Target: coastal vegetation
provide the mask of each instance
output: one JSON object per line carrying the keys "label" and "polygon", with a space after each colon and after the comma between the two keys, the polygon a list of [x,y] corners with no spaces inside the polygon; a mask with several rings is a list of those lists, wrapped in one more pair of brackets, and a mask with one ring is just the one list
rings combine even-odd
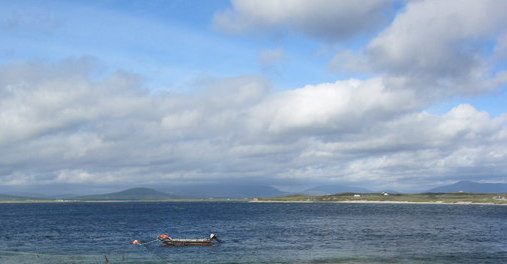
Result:
{"label": "coastal vegetation", "polygon": [[408,203],[458,203],[497,204],[503,204],[507,205],[507,194],[485,194],[477,193],[458,192],[454,193],[431,193],[409,194],[374,193],[369,193],[365,194],[359,193],[342,193],[331,195],[316,196],[298,195],[294,195],[270,198],[257,198],[253,201],[266,202],[347,202],[363,202]]}

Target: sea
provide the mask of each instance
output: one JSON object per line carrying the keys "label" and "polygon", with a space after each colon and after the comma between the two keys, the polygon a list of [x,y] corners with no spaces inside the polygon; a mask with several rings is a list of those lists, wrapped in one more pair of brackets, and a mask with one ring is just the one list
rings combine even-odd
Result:
{"label": "sea", "polygon": [[[45,263],[200,263],[473,263],[507,263],[507,206],[481,205],[416,204],[354,204],[332,203],[259,203],[237,202],[155,202],[81,203],[64,202],[60,203],[0,203],[0,264]],[[211,232],[215,234],[223,241],[215,246],[165,247],[156,239],[158,235],[166,234],[174,238],[207,238]],[[132,240],[139,240],[143,245],[131,245]]]}

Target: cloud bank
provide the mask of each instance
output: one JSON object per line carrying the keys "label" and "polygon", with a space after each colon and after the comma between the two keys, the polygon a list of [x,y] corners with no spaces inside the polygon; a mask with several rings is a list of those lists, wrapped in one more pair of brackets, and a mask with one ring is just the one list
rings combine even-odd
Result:
{"label": "cloud bank", "polygon": [[322,182],[330,180],[360,182],[409,188],[415,183],[426,184],[443,176],[452,177],[456,175],[478,180],[487,172],[489,179],[501,180],[507,171],[504,161],[507,157],[507,114],[493,118],[469,105],[460,105],[440,117],[421,111],[414,94],[388,89],[381,79],[359,80],[355,79],[310,85],[292,90],[278,92],[271,89],[269,82],[260,77],[247,76],[214,80],[199,93],[188,95],[150,92],[142,89],[142,83],[134,75],[118,72],[97,78],[96,70],[87,59],[73,59],[57,63],[31,62],[1,65],[0,127],[1,177],[3,185],[70,183],[93,184],[136,184],[141,178],[145,184],[165,184],[200,180],[245,179],[253,180],[271,178],[274,183],[293,180]]}

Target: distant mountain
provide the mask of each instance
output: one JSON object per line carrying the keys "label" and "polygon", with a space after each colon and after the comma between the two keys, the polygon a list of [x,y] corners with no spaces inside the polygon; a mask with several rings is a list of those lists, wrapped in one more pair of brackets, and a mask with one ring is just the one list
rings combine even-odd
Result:
{"label": "distant mountain", "polygon": [[268,185],[241,183],[225,183],[223,184],[214,183],[210,184],[203,184],[179,186],[167,186],[165,191],[178,195],[190,198],[242,198],[265,197],[271,197],[287,195],[288,194]]}
{"label": "distant mountain", "polygon": [[45,194],[33,192],[17,192],[12,194],[16,196],[29,197],[34,197],[45,200],[52,200],[67,199],[72,198],[78,196],[75,194],[54,194],[56,195],[50,194]]}
{"label": "distant mountain", "polygon": [[134,188],[118,192],[105,194],[93,195],[80,196],[71,198],[77,200],[162,200],[175,199],[176,197],[172,195],[162,192],[157,191],[149,188]]}
{"label": "distant mountain", "polygon": [[20,196],[12,195],[0,194],[0,201],[19,201],[36,200],[43,200],[45,199],[30,197]]}
{"label": "distant mountain", "polygon": [[69,194],[71,193],[67,194],[51,195],[46,196],[47,198],[56,199],[71,199],[77,196],[76,194]]}
{"label": "distant mountain", "polygon": [[357,193],[370,193],[374,192],[370,190],[365,188],[336,184],[329,184],[327,185],[323,185],[319,186],[303,191],[303,194],[310,195],[318,196],[321,195],[330,195],[340,193],[350,192]]}
{"label": "distant mountain", "polygon": [[462,181],[452,184],[431,189],[425,192],[432,193],[460,192],[461,191],[465,192],[478,193],[507,193],[507,184],[503,183],[479,183],[471,181]]}

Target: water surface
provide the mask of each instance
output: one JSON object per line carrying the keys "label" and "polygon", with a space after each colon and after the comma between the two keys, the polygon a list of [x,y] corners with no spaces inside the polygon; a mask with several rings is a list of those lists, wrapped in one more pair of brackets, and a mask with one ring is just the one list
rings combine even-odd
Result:
{"label": "water surface", "polygon": [[[299,203],[185,202],[147,203],[62,203],[0,204],[0,263],[209,263],[507,263],[507,206],[465,205]],[[161,234],[166,234],[180,238],[206,238],[210,233],[215,233],[226,242],[216,247],[163,247],[157,242],[142,246],[130,245],[131,240],[151,241]]]}

